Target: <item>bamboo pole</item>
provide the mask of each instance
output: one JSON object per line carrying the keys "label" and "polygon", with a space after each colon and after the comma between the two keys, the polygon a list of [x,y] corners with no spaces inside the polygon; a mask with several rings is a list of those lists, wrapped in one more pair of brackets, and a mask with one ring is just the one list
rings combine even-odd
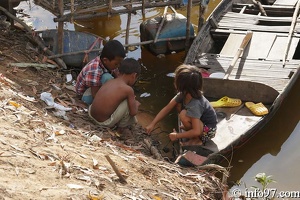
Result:
{"label": "bamboo pole", "polygon": [[[4,8],[1,6],[0,5],[0,10],[6,14],[9,17],[13,19],[23,26],[26,31],[32,35],[33,41],[37,43],[42,50],[49,55],[52,56],[55,54],[45,46],[41,38],[36,34],[32,31],[30,27],[26,25],[23,21],[19,19],[10,13]],[[65,69],[67,68],[64,62],[64,61],[59,58],[55,58],[56,63],[61,67]]]}
{"label": "bamboo pole", "polygon": [[129,41],[129,32],[131,21],[131,13],[128,13],[128,17],[127,22],[126,32],[125,45],[128,45]]}
{"label": "bamboo pole", "polygon": [[[62,22],[58,22],[58,31],[57,35],[58,47],[58,53],[63,53],[63,47],[64,43],[63,39],[64,35],[63,28],[64,23]],[[58,4],[60,16],[63,16],[64,8],[63,9],[64,3],[63,5],[63,0],[58,0]]]}
{"label": "bamboo pole", "polygon": [[145,0],[142,0],[142,15],[144,18],[145,14]]}
{"label": "bamboo pole", "polygon": [[154,43],[156,43],[158,39],[160,33],[163,26],[164,22],[165,21],[168,7],[167,5],[164,9],[163,15],[158,29],[156,33],[155,40],[154,38]]}
{"label": "bamboo pole", "polygon": [[109,0],[108,14],[109,18],[110,17],[112,12],[112,7],[113,1],[111,0]]}
{"label": "bamboo pole", "polygon": [[188,50],[190,45],[190,32],[191,18],[192,2],[192,0],[188,0],[187,11],[187,15],[186,30],[186,37],[185,48],[186,54]]}
{"label": "bamboo pole", "polygon": [[[9,11],[12,15],[13,13],[13,4],[12,0],[8,0],[8,5]],[[10,21],[12,28],[14,25],[14,21],[11,17],[10,19]]]}
{"label": "bamboo pole", "polygon": [[298,1],[296,5],[295,10],[293,14],[292,22],[290,28],[288,36],[288,39],[286,47],[284,52],[283,63],[283,67],[285,67],[285,63],[287,58],[288,53],[291,43],[292,38],[294,31],[298,15],[300,4],[300,0],[298,0]]}
{"label": "bamboo pole", "polygon": [[[85,51],[87,50],[83,50],[81,51],[71,52],[60,54],[59,54],[48,56],[49,59],[63,57],[61,56],[66,56],[79,54],[87,52]],[[136,43],[127,44],[123,45],[124,47],[133,46],[147,45],[148,44],[154,43],[154,40],[147,40],[149,41],[145,41]],[[184,36],[180,37],[172,38],[166,38],[158,39],[157,42],[168,41],[183,40],[187,38]],[[99,51],[102,51],[102,47],[101,49],[97,48],[99,49],[93,49],[89,52]],[[193,37],[189,37],[191,38],[195,38],[194,35]]]}
{"label": "bamboo pole", "polygon": [[198,32],[199,32],[204,23],[205,20],[204,15],[206,8],[206,6],[201,3],[199,5],[199,12],[198,27]]}

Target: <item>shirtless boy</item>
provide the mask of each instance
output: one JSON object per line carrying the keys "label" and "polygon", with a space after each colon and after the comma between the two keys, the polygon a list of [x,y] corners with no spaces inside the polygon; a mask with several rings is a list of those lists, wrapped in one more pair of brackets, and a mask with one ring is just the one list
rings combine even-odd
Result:
{"label": "shirtless boy", "polygon": [[100,88],[95,97],[92,104],[89,108],[89,115],[97,124],[111,128],[117,126],[120,133],[127,127],[137,122],[135,115],[137,114],[140,103],[135,99],[134,91],[132,87],[135,83],[137,78],[141,72],[141,66],[135,59],[131,58],[127,58],[121,62],[119,69],[119,73],[120,73],[118,77],[107,82]]}

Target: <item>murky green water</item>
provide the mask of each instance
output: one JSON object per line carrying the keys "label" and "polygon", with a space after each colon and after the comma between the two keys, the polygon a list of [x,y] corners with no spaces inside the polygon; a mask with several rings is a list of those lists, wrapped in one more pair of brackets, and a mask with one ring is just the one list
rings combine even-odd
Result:
{"label": "murky green water", "polygon": [[[300,147],[298,144],[300,140],[300,108],[299,104],[300,100],[300,79],[297,84],[290,95],[272,121],[263,128],[259,133],[240,149],[234,153],[230,165],[233,166],[230,171],[231,175],[228,181],[235,181],[241,179],[249,188],[253,185],[257,185],[253,177],[258,173],[265,172],[278,182],[270,185],[279,190],[300,190],[299,183],[300,172],[298,168],[300,161],[298,154]],[[137,92],[137,96],[142,104],[139,118],[142,125],[148,124],[156,114],[174,95],[173,78],[167,76],[167,74],[173,72],[178,65],[183,62],[184,52],[181,53],[168,55],[163,58],[158,58],[150,53],[146,50],[139,47],[137,50],[128,53],[128,57],[133,57],[141,60],[144,66],[142,79],[136,87]],[[65,28],[70,30],[87,31],[98,35],[107,39],[116,39],[125,44],[125,38],[127,19],[127,15],[122,15],[109,18],[105,18],[89,21],[76,22],[76,24],[65,23]],[[23,9],[30,17],[26,19],[27,23],[31,23],[37,30],[42,30],[48,28],[55,28],[56,24],[52,20],[53,16],[48,12],[32,3],[22,2],[19,7]],[[151,137],[159,137],[167,143],[168,140],[166,132],[170,131],[177,126],[177,116],[171,112],[170,116],[166,117],[158,126],[165,131],[158,135],[154,135]],[[140,41],[139,34],[139,26],[143,19],[141,13],[137,11],[137,14],[132,16],[130,31],[129,43],[135,43]],[[149,9],[146,13],[146,18],[150,18],[163,13],[163,9]],[[192,24],[198,24],[198,7],[194,7],[192,13]],[[219,0],[213,1],[211,0],[208,9],[207,16],[217,4]],[[145,92],[150,93],[151,97],[142,98],[138,96]],[[178,11],[184,15],[186,10]],[[229,164],[223,163],[224,167]]]}

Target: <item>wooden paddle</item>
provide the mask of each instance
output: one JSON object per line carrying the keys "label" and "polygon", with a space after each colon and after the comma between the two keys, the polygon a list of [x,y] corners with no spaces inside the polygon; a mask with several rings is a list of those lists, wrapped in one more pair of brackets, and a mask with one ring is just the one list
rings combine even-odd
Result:
{"label": "wooden paddle", "polygon": [[243,40],[234,57],[223,78],[224,79],[228,79],[228,78],[232,71],[237,61],[243,52],[245,48],[248,44],[250,40],[252,37],[253,34],[250,30],[245,36]]}
{"label": "wooden paddle", "polygon": [[291,44],[292,36],[293,35],[296,23],[299,10],[300,4],[300,0],[298,0],[297,4],[295,8],[295,10],[293,14],[292,22],[290,28],[288,36],[288,40],[286,48],[284,52],[283,63],[283,68],[285,65],[286,60],[288,53],[289,49]]}

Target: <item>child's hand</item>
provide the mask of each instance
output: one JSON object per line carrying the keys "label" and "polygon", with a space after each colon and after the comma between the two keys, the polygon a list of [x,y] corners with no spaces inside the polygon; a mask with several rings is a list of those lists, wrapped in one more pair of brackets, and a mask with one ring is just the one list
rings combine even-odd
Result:
{"label": "child's hand", "polygon": [[176,141],[178,138],[179,140],[178,135],[178,134],[174,128],[173,131],[173,132],[169,134],[169,137],[171,141]]}
{"label": "child's hand", "polygon": [[147,134],[149,134],[150,135],[154,127],[154,126],[150,124],[151,125],[146,126],[145,131],[146,129]]}
{"label": "child's hand", "polygon": [[142,104],[140,102],[136,100],[136,106],[138,107]]}
{"label": "child's hand", "polygon": [[112,71],[112,75],[115,79],[116,78],[120,75],[119,69],[117,68],[113,70]]}

